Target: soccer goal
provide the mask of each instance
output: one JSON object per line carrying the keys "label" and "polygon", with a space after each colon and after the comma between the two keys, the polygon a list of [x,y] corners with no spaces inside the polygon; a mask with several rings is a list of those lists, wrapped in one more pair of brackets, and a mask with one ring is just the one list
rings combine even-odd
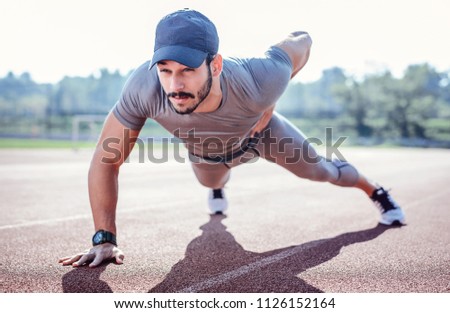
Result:
{"label": "soccer goal", "polygon": [[104,115],[74,115],[72,121],[72,143],[74,150],[78,149],[78,145],[81,140],[86,141],[96,141],[99,135],[104,121],[106,116]]}

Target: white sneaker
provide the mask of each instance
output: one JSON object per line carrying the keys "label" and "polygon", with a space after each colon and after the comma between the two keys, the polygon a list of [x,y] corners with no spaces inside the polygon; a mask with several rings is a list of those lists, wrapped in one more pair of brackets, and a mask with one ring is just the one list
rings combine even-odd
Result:
{"label": "white sneaker", "polygon": [[380,187],[374,191],[371,197],[372,200],[379,209],[381,213],[380,223],[386,225],[401,224],[405,224],[405,216],[403,211],[399,205],[394,201],[387,191]]}
{"label": "white sneaker", "polygon": [[208,196],[208,200],[209,210],[214,214],[222,214],[227,210],[228,206],[228,202],[225,196],[224,191],[223,189],[210,189],[209,192]]}

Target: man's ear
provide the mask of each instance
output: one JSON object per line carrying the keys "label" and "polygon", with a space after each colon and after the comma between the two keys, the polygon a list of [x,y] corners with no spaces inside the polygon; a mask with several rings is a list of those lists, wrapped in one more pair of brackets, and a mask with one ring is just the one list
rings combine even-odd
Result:
{"label": "man's ear", "polygon": [[223,66],[223,60],[221,55],[219,54],[217,54],[214,58],[211,63],[211,69],[212,75],[213,77],[220,76]]}

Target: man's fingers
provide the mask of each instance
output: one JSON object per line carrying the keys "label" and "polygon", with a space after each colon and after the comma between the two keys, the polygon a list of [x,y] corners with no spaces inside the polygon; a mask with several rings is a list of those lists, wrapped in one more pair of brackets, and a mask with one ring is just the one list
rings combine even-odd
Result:
{"label": "man's fingers", "polygon": [[67,257],[63,257],[58,260],[58,263],[61,263],[71,258],[71,256],[65,256]]}
{"label": "man's fingers", "polygon": [[271,107],[265,111],[261,117],[257,122],[251,131],[250,136],[250,137],[254,137],[256,133],[260,133],[269,123],[272,117],[274,109],[274,106]]}
{"label": "man's fingers", "polygon": [[92,261],[89,265],[89,267],[95,267],[101,264],[105,260],[110,259],[114,259],[117,264],[123,264],[124,255],[121,250],[117,248],[113,245],[108,243],[104,243],[106,244],[100,245],[73,256],[64,257],[58,260],[64,265],[69,265],[71,264],[75,267],[82,266]]}
{"label": "man's fingers", "polygon": [[85,263],[93,258],[93,255],[88,253],[87,253],[83,255],[78,261],[73,263],[73,266],[77,267],[80,266],[84,265]]}
{"label": "man's fingers", "polygon": [[68,265],[72,264],[76,262],[79,264],[81,264],[85,263],[84,259],[81,263],[80,260],[84,255],[89,254],[90,250],[85,250],[85,251],[72,256],[67,256],[59,259],[58,262],[61,263],[63,264],[61,265]]}
{"label": "man's fingers", "polygon": [[97,253],[99,254],[96,254],[94,259],[92,263],[89,264],[89,267],[95,267],[99,265],[101,262],[102,264],[103,259],[103,255],[101,253]]}
{"label": "man's fingers", "polygon": [[118,264],[123,264],[124,254],[120,252],[116,254],[115,258],[115,262]]}
{"label": "man's fingers", "polygon": [[260,120],[253,128],[251,131],[250,136],[250,137],[254,137],[255,135],[256,134],[260,132],[265,126],[266,123],[264,122],[263,124]]}
{"label": "man's fingers", "polygon": [[77,255],[70,257],[69,257],[63,261],[62,262],[63,265],[69,265],[77,261],[81,258],[83,254],[77,254]]}

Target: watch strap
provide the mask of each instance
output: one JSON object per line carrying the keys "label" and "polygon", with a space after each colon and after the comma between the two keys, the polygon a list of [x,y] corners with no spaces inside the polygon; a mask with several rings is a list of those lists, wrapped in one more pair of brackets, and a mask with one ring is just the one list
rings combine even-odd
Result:
{"label": "watch strap", "polygon": [[116,236],[112,233],[107,231],[105,231],[105,242],[108,242],[114,244],[116,247],[117,245]]}
{"label": "watch strap", "polygon": [[[111,243],[117,246],[117,242],[116,237],[112,232],[107,231],[100,229],[102,230],[98,230],[94,235],[92,241],[94,246],[97,245],[105,243]],[[101,233],[102,234],[100,242],[95,239],[97,235],[97,234]]]}

